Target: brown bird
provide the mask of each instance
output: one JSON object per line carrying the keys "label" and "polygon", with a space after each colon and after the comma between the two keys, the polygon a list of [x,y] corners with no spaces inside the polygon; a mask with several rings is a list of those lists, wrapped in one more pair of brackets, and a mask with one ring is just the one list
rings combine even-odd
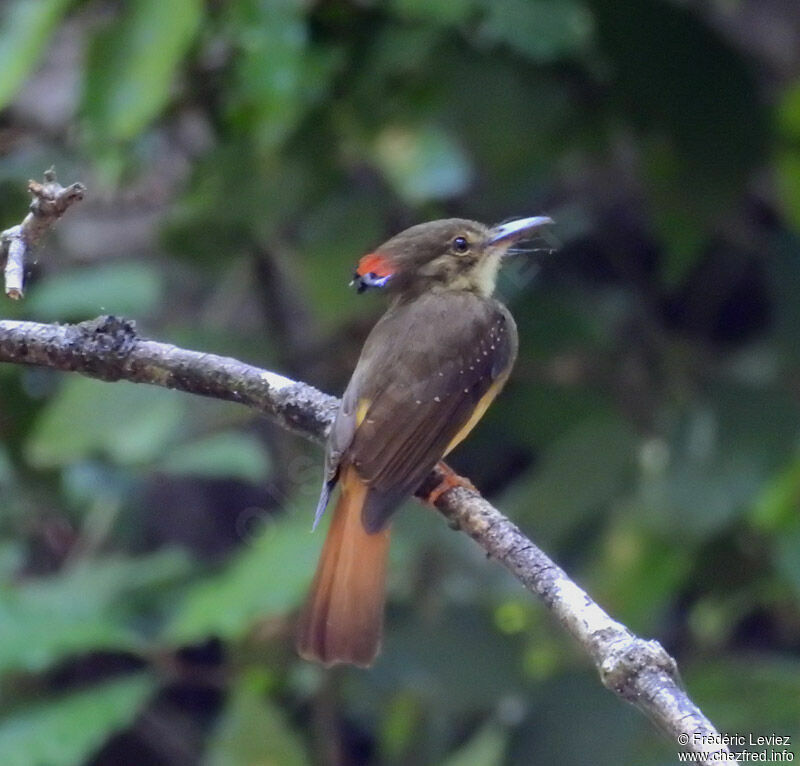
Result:
{"label": "brown bird", "polygon": [[530,238],[551,219],[534,216],[490,228],[471,220],[447,219],[414,226],[398,234],[359,261],[354,280],[360,292],[369,287],[381,287],[393,296],[390,307],[370,332],[343,398],[327,442],[324,482],[315,520],[315,526],[326,507],[332,490],[338,481],[341,489],[308,600],[298,624],[297,646],[300,656],[329,666],[340,662],[369,667],[377,655],[381,639],[390,518],[399,505],[416,490],[440,460],[467,436],[505,383],[517,354],[517,332],[515,322],[505,306],[492,297],[501,260],[513,243]]}

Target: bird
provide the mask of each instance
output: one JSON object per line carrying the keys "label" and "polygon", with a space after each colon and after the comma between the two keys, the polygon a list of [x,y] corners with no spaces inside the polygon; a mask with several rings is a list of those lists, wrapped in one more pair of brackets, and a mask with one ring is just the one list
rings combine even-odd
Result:
{"label": "bird", "polygon": [[[406,498],[413,494],[439,462],[467,436],[505,384],[518,353],[517,327],[508,309],[493,296],[499,268],[512,245],[534,237],[553,220],[545,216],[521,218],[491,227],[472,220],[453,218],[419,224],[402,231],[359,260],[352,283],[360,292],[372,288],[388,293],[390,306],[368,334],[327,438],[323,484],[314,521],[316,528],[338,483],[340,491],[308,596],[297,622],[296,647],[300,656],[328,667],[343,663],[368,668],[378,655],[382,639],[386,573],[392,515]],[[444,491],[465,481],[447,468],[443,483],[427,496],[430,503]]]}

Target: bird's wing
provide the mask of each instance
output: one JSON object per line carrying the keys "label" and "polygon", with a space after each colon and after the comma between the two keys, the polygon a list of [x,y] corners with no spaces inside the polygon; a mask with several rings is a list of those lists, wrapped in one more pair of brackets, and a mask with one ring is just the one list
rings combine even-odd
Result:
{"label": "bird's wing", "polygon": [[503,384],[516,356],[517,336],[513,319],[502,304],[467,293],[428,294],[388,311],[370,334],[349,384],[329,440],[328,462],[329,480],[342,460],[352,465],[370,490],[364,513],[365,524],[372,530],[381,528],[398,503],[417,488],[437,462],[468,433]]}

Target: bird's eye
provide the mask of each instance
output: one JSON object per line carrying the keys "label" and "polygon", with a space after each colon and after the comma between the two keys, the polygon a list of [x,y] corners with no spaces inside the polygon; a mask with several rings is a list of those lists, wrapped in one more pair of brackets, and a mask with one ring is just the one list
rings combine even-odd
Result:
{"label": "bird's eye", "polygon": [[469,243],[465,237],[459,236],[454,239],[452,244],[454,252],[462,253],[466,253],[469,249]]}

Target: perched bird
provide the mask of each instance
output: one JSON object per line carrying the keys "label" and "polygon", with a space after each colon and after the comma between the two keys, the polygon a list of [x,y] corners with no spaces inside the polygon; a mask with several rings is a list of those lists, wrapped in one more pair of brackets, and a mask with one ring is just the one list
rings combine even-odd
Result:
{"label": "perched bird", "polygon": [[[516,324],[506,307],[492,297],[501,260],[512,244],[535,235],[551,219],[533,216],[490,228],[472,220],[448,219],[416,225],[400,233],[360,260],[353,280],[360,291],[372,286],[382,288],[392,296],[391,306],[369,333],[328,437],[323,487],[314,523],[318,522],[337,482],[341,488],[308,600],[298,623],[297,646],[300,656],[329,666],[340,662],[369,667],[379,651],[382,632],[385,582],[391,515],[421,484],[438,462],[466,437],[505,383],[517,354]],[[439,494],[459,479],[453,472]]]}

